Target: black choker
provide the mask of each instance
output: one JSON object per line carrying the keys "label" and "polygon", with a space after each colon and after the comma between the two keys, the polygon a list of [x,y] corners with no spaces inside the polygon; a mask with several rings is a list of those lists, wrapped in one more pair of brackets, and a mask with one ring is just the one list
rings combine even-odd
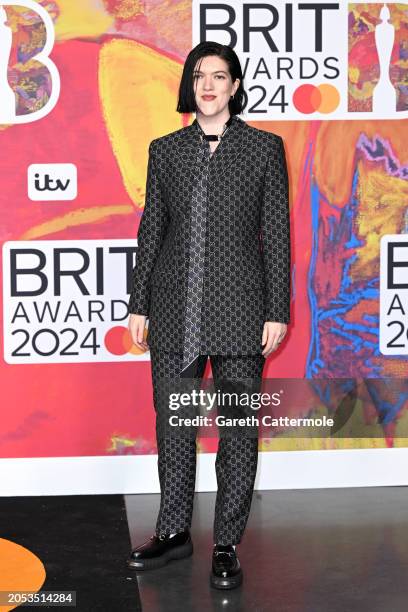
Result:
{"label": "black choker", "polygon": [[225,122],[224,128],[222,134],[218,135],[209,134],[205,134],[200,125],[200,130],[202,133],[202,138],[203,138],[207,141],[216,141],[221,140],[225,132],[231,124],[233,119],[233,115],[231,115],[226,123]]}

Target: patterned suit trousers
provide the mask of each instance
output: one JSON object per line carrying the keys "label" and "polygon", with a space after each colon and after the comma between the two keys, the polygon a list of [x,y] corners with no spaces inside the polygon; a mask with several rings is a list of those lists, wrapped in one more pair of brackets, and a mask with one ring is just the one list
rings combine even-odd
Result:
{"label": "patterned suit trousers", "polygon": [[[158,470],[161,493],[160,507],[156,525],[156,535],[175,533],[191,527],[196,474],[196,430],[191,436],[176,436],[169,433],[165,435],[160,421],[169,414],[168,396],[166,401],[160,391],[163,379],[179,380],[183,361],[183,354],[158,350],[151,347],[150,351],[152,372],[153,396],[156,415],[156,436],[158,452]],[[214,543],[225,545],[239,543],[246,526],[250,510],[258,460],[258,436],[233,435],[225,436],[220,432],[215,465],[217,481],[217,490],[213,528]],[[229,355],[210,355],[214,386],[220,379],[234,385],[234,381],[251,380],[251,392],[260,390],[265,359],[262,354],[233,356]],[[208,355],[200,355],[195,362],[196,367],[193,371],[194,387],[198,389],[206,367]],[[248,415],[248,409],[244,412],[243,407],[233,406],[234,416],[241,417]]]}

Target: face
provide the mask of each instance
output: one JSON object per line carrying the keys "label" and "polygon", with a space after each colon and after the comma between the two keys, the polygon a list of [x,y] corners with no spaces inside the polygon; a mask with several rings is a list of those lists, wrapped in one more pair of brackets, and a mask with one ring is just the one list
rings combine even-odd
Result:
{"label": "face", "polygon": [[228,65],[224,60],[217,56],[208,56],[201,58],[197,63],[193,75],[193,85],[195,93],[195,98],[198,110],[204,115],[209,116],[218,114],[228,107],[230,96],[234,95],[239,86],[239,78],[233,83],[229,72]]}

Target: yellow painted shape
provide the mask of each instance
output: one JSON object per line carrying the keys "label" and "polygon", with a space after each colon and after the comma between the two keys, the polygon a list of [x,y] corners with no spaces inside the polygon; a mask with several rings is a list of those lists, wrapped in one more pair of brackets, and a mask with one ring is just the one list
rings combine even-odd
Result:
{"label": "yellow painted shape", "polygon": [[[338,206],[343,206],[350,200],[353,181],[353,176],[355,169],[356,145],[362,133],[369,139],[379,136],[392,143],[392,150],[397,159],[404,161],[406,154],[406,137],[405,132],[401,127],[401,122],[392,120],[379,123],[378,121],[359,121],[342,120],[322,122],[317,133],[314,162],[313,168],[316,180],[322,193],[329,201]],[[295,135],[296,146],[300,146],[300,137],[298,143]]]}
{"label": "yellow painted shape", "polygon": [[381,236],[387,234],[399,234],[404,224],[404,220],[408,198],[408,183],[403,179],[386,174],[384,170],[375,170],[360,162],[358,166],[358,196],[360,204],[356,221],[356,236],[364,241],[364,247],[359,249],[359,255],[350,268],[350,277],[355,278],[366,278],[379,275],[379,264],[380,242]]}
{"label": "yellow painted shape", "polygon": [[[125,20],[130,20],[136,17],[143,12],[143,4],[145,3],[140,0],[116,0],[115,5],[111,8],[111,12],[118,18]],[[166,6],[167,11],[170,9]]]}
{"label": "yellow painted shape", "polygon": [[354,84],[359,83],[360,71],[358,67],[350,66],[348,71],[349,77],[350,82]]}
{"label": "yellow painted shape", "polygon": [[265,438],[260,440],[259,451],[288,451],[311,450],[341,450],[387,448],[386,442],[384,438],[303,438],[297,437],[295,433],[293,438],[287,436],[280,438]]}
{"label": "yellow painted shape", "polygon": [[[355,408],[350,418],[336,435],[330,436],[330,429],[322,430],[322,437],[313,437],[313,433],[311,430],[309,436],[305,436],[305,428],[292,428],[282,434],[277,434],[272,438],[260,438],[259,451],[283,451],[316,450],[357,449],[387,448],[384,432],[381,424],[375,423],[364,425],[365,422],[362,401],[358,400]],[[334,414],[328,414],[327,410],[323,405],[319,405],[313,413],[313,419],[325,416],[333,418]],[[364,433],[364,437],[352,437],[358,432]]]}
{"label": "yellow painted shape", "polygon": [[369,81],[365,81],[361,86],[354,85],[353,81],[349,85],[349,92],[351,97],[357,100],[365,100],[371,98],[373,91],[375,83]]}
{"label": "yellow painted shape", "polygon": [[81,226],[90,223],[95,223],[103,221],[107,218],[114,215],[129,215],[134,211],[130,205],[117,205],[115,206],[98,206],[87,208],[81,208],[65,214],[61,215],[32,227],[19,236],[18,240],[33,240],[51,234],[62,231],[70,227],[77,226]]}
{"label": "yellow painted shape", "polygon": [[142,44],[129,40],[112,40],[103,45],[100,53],[99,70],[99,88],[103,114],[113,151],[118,163],[126,190],[134,203],[139,207],[144,206],[144,201],[149,144],[153,139],[181,128],[183,116],[175,111],[177,103],[177,95],[182,68],[174,61]]}
{"label": "yellow painted shape", "polygon": [[56,20],[55,25],[56,41],[69,40],[82,37],[96,38],[105,33],[115,24],[115,18],[107,13],[102,2],[95,2],[95,0],[58,0],[58,7],[60,12]]}

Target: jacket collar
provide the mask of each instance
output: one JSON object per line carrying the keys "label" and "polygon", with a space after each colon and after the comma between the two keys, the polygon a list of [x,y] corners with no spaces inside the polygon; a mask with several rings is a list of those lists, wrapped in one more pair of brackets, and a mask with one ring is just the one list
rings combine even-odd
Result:
{"label": "jacket collar", "polygon": [[[196,117],[192,123],[192,126],[196,126],[197,131],[198,129],[199,134],[204,136],[204,132],[201,127],[197,119]],[[227,124],[228,129],[230,129],[231,125],[236,121],[236,117],[237,116],[233,115],[228,119]]]}
{"label": "jacket collar", "polygon": [[[247,143],[248,130],[245,121],[233,114],[232,122],[225,134],[212,154],[210,161],[210,172],[217,176],[223,175],[226,171],[242,154]],[[201,129],[196,118],[185,130],[182,154],[180,158],[181,162],[186,162],[192,168],[195,164],[201,143],[200,135]]]}

